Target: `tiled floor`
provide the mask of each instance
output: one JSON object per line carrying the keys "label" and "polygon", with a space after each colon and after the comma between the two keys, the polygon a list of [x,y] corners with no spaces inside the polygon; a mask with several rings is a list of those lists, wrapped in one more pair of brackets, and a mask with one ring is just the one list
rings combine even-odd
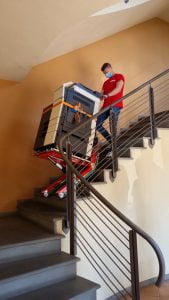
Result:
{"label": "tiled floor", "polygon": [[149,286],[141,290],[141,300],[169,300],[169,281],[167,281],[159,288],[158,288],[154,286]]}
{"label": "tiled floor", "polygon": [[[155,286],[154,285],[146,287],[146,288],[141,289],[141,299],[139,300],[169,300],[169,281],[167,281],[159,288],[158,288]],[[132,299],[130,298],[129,298],[130,300]]]}

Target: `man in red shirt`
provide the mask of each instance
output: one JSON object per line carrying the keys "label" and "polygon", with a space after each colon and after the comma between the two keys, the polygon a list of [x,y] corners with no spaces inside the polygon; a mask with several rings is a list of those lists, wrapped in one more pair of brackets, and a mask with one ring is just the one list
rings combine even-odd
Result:
{"label": "man in red shirt", "polygon": [[[123,93],[125,80],[124,76],[122,74],[118,74],[113,72],[112,67],[110,63],[104,63],[102,67],[101,66],[101,70],[108,79],[104,82],[102,89],[102,94],[103,96],[101,102],[101,108],[103,108],[107,107],[111,105],[115,102],[123,97]],[[103,113],[98,117],[96,127],[97,129],[108,142],[111,143],[111,137],[109,133],[103,126],[104,121],[108,118],[110,114],[110,110],[107,110],[107,111]],[[121,101],[111,107],[111,109],[114,113],[115,117],[116,124],[117,122],[119,117],[120,111],[123,107],[123,101]]]}

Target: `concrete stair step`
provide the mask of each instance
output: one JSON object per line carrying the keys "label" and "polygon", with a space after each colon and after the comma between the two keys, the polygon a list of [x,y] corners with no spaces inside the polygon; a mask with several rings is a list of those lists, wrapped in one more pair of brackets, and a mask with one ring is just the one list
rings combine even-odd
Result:
{"label": "concrete stair step", "polygon": [[61,217],[65,216],[65,212],[58,212],[57,208],[49,204],[45,204],[35,200],[27,200],[18,203],[18,208],[20,209],[24,209],[30,211],[36,211],[42,214],[47,217],[56,217],[54,216],[60,217],[61,215]]}
{"label": "concrete stair step", "polygon": [[[88,197],[90,194],[88,190],[89,189],[84,189],[83,187],[84,193],[83,191],[83,196],[87,195]],[[59,177],[50,177],[49,182],[52,183]],[[81,187],[80,188],[80,183],[79,186],[79,191]]]}
{"label": "concrete stair step", "polygon": [[101,287],[97,284],[93,282],[78,276],[75,277],[75,278],[68,280],[58,284],[54,284],[34,291],[16,297],[12,297],[11,299],[16,300],[47,300],[45,299],[53,300],[51,299],[66,300],[96,300],[96,292],[98,288],[100,288]]}
{"label": "concrete stair step", "polygon": [[130,158],[131,156],[131,152],[130,148],[123,147],[117,150],[119,151],[117,153],[118,157],[123,157]]}
{"label": "concrete stair step", "polygon": [[[52,206],[54,206],[58,211],[65,212],[66,210],[66,197],[65,197],[62,199],[57,196],[53,195],[52,195],[47,198],[46,198],[41,195],[40,196],[36,196],[33,200]],[[77,197],[80,197],[80,195],[85,196],[90,196],[90,193],[88,189],[83,187],[82,188],[82,184],[79,184],[77,188]],[[80,192],[83,191],[82,193]]]}
{"label": "concrete stair step", "polygon": [[[66,210],[66,200],[65,198],[61,199],[57,196],[53,195],[46,198],[42,196],[37,196],[32,200],[34,201],[42,203],[46,205],[49,205],[54,207],[58,210],[57,211],[65,212]],[[30,198],[29,200],[31,200]]]}
{"label": "concrete stair step", "polygon": [[164,128],[169,128],[169,120],[165,120],[160,122],[159,123],[157,126],[157,127]]}
{"label": "concrete stair step", "polygon": [[96,170],[92,175],[91,177],[90,175],[89,182],[104,182],[105,181],[104,170],[99,169],[101,168],[96,168]]}
{"label": "concrete stair step", "polygon": [[19,216],[10,216],[6,217],[0,218],[0,263],[3,263],[19,259],[23,259],[29,257],[48,254],[53,252],[60,253],[61,249],[61,239],[65,236],[61,235],[56,235],[52,234],[38,226]]}
{"label": "concrete stair step", "polygon": [[[42,196],[41,191],[44,189],[41,187],[37,187],[39,188],[35,188],[34,191],[34,199],[38,198],[42,199]],[[89,190],[87,189],[82,189],[84,190],[83,195],[84,196],[89,196],[90,194]],[[55,196],[55,194],[51,195],[51,197],[57,197],[55,198],[57,199],[61,199],[60,198],[56,196]],[[64,204],[64,201],[66,198],[65,196],[63,199],[60,200],[62,200]],[[51,198],[50,197],[48,198],[47,199]],[[63,204],[61,205],[62,207],[63,205]],[[80,187],[80,184],[79,185]],[[59,201],[58,202],[59,204]]]}
{"label": "concrete stair step", "polygon": [[136,146],[134,147],[144,147],[144,145],[143,138],[132,137],[128,137],[124,136],[125,137],[122,137],[118,140],[117,145],[118,148],[122,147],[126,147],[124,146],[128,147],[132,146],[132,147]]}
{"label": "concrete stair step", "polygon": [[42,190],[47,186],[43,187],[38,187],[34,188],[34,196],[35,198],[40,196],[41,198],[41,194]]}
{"label": "concrete stair step", "polygon": [[[108,157],[107,154],[110,153],[111,150],[110,149],[105,151],[101,154],[103,155],[100,155],[98,165],[98,174],[101,168],[104,172],[104,169],[110,169],[112,166],[112,161],[111,157]],[[123,157],[130,158],[131,156],[131,154],[130,147],[127,147],[127,149],[124,145],[124,147],[118,149],[118,157]]]}
{"label": "concrete stair step", "polygon": [[53,183],[55,181],[60,177],[58,176],[53,176],[49,178],[49,184]]}
{"label": "concrete stair step", "polygon": [[131,133],[131,131],[126,133],[125,138],[128,139],[136,139],[145,137],[149,137],[151,136],[151,132],[150,129],[147,129],[139,131],[138,129],[134,129]]}
{"label": "concrete stair step", "polygon": [[65,280],[72,279],[76,276],[76,263],[79,259],[73,256],[67,254],[63,252],[59,254],[50,254],[43,256],[35,257],[14,262],[6,263],[0,265],[0,287],[1,285],[0,294],[0,299],[9,299],[12,297],[40,288],[53,284],[59,283]]}
{"label": "concrete stair step", "polygon": [[55,211],[56,210],[59,212],[65,212],[66,210],[66,198],[61,199],[61,198],[57,197],[59,196],[52,195],[48,197],[47,198],[41,195],[42,196],[37,196],[31,199],[32,198],[24,199],[20,199],[18,202],[18,204],[26,201],[38,203],[42,203],[43,205],[50,206],[52,208],[53,206]]}
{"label": "concrete stair step", "polygon": [[[129,126],[129,128],[137,130],[144,129],[145,126],[146,128],[150,126],[150,117],[144,117],[143,119],[139,119],[137,123],[134,123]],[[169,127],[169,113],[168,111],[164,111],[164,112],[157,113],[155,116],[155,120],[156,120],[158,127],[161,124],[166,122],[167,127]]]}
{"label": "concrete stair step", "polygon": [[60,211],[59,211],[53,206],[44,204],[34,200],[30,201],[26,201],[20,202],[18,204],[18,210],[20,214],[21,215],[25,218],[35,223],[44,228],[50,232],[55,233],[62,233],[62,228],[61,230],[63,220],[66,216],[66,212]]}
{"label": "concrete stair step", "polygon": [[140,138],[143,137],[141,134],[148,130],[149,128],[150,130],[150,124],[146,122],[147,123],[141,122],[139,123],[138,123],[135,125],[134,125],[126,130],[127,131],[123,133],[123,136],[130,136],[137,132],[138,132],[139,135],[140,133]]}

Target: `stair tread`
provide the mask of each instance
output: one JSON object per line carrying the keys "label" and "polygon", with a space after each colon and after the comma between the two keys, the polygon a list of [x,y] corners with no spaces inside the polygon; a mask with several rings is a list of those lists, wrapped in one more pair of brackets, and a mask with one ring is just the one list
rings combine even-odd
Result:
{"label": "stair tread", "polygon": [[10,245],[19,244],[27,242],[37,241],[47,239],[59,239],[63,236],[61,235],[57,235],[50,233],[46,230],[23,218],[19,216],[14,216],[10,215],[12,216],[7,216],[0,218],[0,248],[3,247],[9,247]]}
{"label": "stair tread", "polygon": [[46,205],[48,205],[52,206],[57,207],[58,210],[59,207],[63,209],[63,210],[66,209],[66,198],[62,199],[59,198],[54,196],[50,196],[47,198],[46,198],[42,196],[41,197],[39,196],[40,197],[36,197],[32,200],[35,201],[42,203]]}
{"label": "stair tread", "polygon": [[104,170],[99,170],[101,169],[96,167],[96,169],[94,173],[90,176],[89,181],[90,183],[90,181],[99,182],[104,182],[105,181]]}
{"label": "stair tread", "polygon": [[67,214],[66,213],[65,211],[59,211],[54,205],[50,205],[50,202],[49,204],[38,201],[37,202],[34,198],[33,200],[27,200],[19,203],[18,207],[27,211],[28,212],[38,213],[48,216],[52,216],[56,218],[59,217],[63,217]]}
{"label": "stair tread", "polygon": [[20,295],[12,298],[14,300],[43,300],[50,299],[48,300],[57,299],[61,299],[63,300],[72,299],[77,296],[92,290],[96,290],[100,287],[99,285],[93,282],[78,276],[75,277],[75,278],[68,280],[62,282],[58,284],[53,284],[49,286]]}
{"label": "stair tread", "polygon": [[48,268],[48,267],[52,267],[56,268],[58,266],[65,264],[73,263],[79,260],[77,257],[75,257],[63,252],[59,253],[61,254],[54,253],[43,255],[42,256],[23,259],[19,261],[16,261],[8,263],[4,263],[0,265],[0,283],[4,280],[8,280],[12,279],[13,281],[13,278],[19,276],[24,275],[24,276],[33,272],[42,272],[42,270]]}

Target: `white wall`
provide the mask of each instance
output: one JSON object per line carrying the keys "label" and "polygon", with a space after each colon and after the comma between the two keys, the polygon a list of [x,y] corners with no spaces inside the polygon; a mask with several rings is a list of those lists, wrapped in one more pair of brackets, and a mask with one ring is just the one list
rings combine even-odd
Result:
{"label": "white wall", "polygon": [[[128,217],[153,237],[159,245],[164,255],[166,263],[166,273],[169,273],[169,129],[158,129],[159,136],[153,149],[149,148],[148,143],[148,139],[144,139],[145,149],[136,148],[131,150],[132,155],[132,159],[119,159],[119,165],[120,169],[115,182],[112,182],[108,171],[105,172],[107,183],[93,184],[109,201]],[[158,266],[156,257],[152,249],[140,238],[138,242],[140,269],[140,282],[157,276],[158,272]],[[102,281],[83,255],[78,249],[78,256],[82,259],[77,268],[78,274],[101,284],[103,288],[98,291],[98,299],[101,300],[105,299],[112,294],[105,286]],[[112,265],[109,259],[101,249],[96,244],[82,226],[81,231],[84,235],[95,250],[117,276],[126,287],[128,284],[123,275],[122,277],[114,265]],[[91,218],[108,237],[111,242],[116,246],[125,251],[108,229],[104,226],[88,207],[86,201],[79,201],[80,205]],[[63,242],[63,250],[68,250],[68,236]],[[77,228],[80,228],[81,224],[77,223]],[[101,214],[100,218],[106,219]]]}

